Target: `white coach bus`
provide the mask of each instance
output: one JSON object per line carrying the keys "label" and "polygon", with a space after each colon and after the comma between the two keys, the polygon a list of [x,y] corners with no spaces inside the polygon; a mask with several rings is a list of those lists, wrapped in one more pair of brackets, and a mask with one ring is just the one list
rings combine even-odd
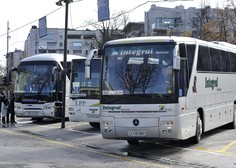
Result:
{"label": "white coach bus", "polygon": [[[14,92],[15,103],[14,101],[15,109],[15,113],[17,117],[29,117],[35,120],[40,121],[44,118],[61,118],[62,112],[62,80],[63,62],[64,58],[63,54],[52,54],[48,53],[46,54],[40,54],[28,57],[21,60],[19,65],[16,69],[16,76]],[[83,58],[80,56],[67,54],[67,67],[71,67],[71,60],[77,58]],[[66,78],[66,85],[68,86],[70,85],[68,72]],[[69,97],[69,86],[66,89],[66,101]],[[64,115],[68,118],[68,112]]]}
{"label": "white coach bus", "polygon": [[98,49],[94,49],[89,52],[87,58],[79,59],[74,59],[72,60],[70,88],[70,99],[68,107],[69,115],[69,120],[75,122],[88,122],[92,127],[99,128],[100,124],[99,96],[100,92],[99,88],[100,76],[100,72],[101,58],[98,58],[97,53]]}
{"label": "white coach bus", "polygon": [[191,138],[195,143],[199,142],[203,133],[226,124],[231,128],[235,128],[236,78],[236,46],[221,42],[208,42],[186,37],[157,37],[142,37],[116,40],[108,42],[104,45],[101,74],[101,121],[100,125],[103,138],[108,139],[118,139],[127,140],[129,144],[136,144],[141,140],[156,139],[179,140],[183,140]]}

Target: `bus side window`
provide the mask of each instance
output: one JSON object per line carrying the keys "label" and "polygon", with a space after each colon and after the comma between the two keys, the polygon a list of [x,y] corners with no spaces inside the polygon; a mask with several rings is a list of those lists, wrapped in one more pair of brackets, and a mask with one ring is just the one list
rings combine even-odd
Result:
{"label": "bus side window", "polygon": [[197,71],[211,71],[211,65],[209,51],[208,47],[199,45],[197,65]]}

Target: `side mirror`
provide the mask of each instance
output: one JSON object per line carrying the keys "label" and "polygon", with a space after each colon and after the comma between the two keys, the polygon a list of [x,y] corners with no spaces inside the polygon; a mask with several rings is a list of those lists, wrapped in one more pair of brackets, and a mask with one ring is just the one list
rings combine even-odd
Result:
{"label": "side mirror", "polygon": [[58,68],[57,67],[53,67],[52,71],[53,75],[53,81],[56,82],[58,74]]}
{"label": "side mirror", "polygon": [[173,62],[173,69],[178,70],[180,70],[180,57],[174,57]]}
{"label": "side mirror", "polygon": [[91,79],[91,60],[86,60],[85,63],[85,78],[87,79]]}
{"label": "side mirror", "polygon": [[180,59],[179,48],[177,44],[173,52],[174,55],[173,60],[173,69],[178,70],[180,70]]}

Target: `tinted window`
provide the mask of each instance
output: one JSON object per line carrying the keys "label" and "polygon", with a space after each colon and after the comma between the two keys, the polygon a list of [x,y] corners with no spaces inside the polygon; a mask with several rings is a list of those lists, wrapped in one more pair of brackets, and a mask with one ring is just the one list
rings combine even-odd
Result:
{"label": "tinted window", "polygon": [[230,72],[230,64],[229,53],[225,51],[222,50],[220,51],[221,55],[221,59],[222,71],[225,72]]}
{"label": "tinted window", "polygon": [[210,48],[210,53],[211,63],[211,67],[212,71],[221,71],[221,64],[220,53],[218,49]]}
{"label": "tinted window", "polygon": [[196,45],[190,45],[188,44],[186,45],[187,49],[187,53],[188,65],[189,77],[189,79],[192,71],[192,68],[193,64],[195,51],[196,47]]}
{"label": "tinted window", "polygon": [[230,58],[231,66],[231,70],[232,72],[236,72],[236,54],[234,53],[230,53]]}
{"label": "tinted window", "polygon": [[211,70],[210,65],[210,60],[208,48],[209,47],[199,46],[198,59],[197,66],[197,70],[200,71],[209,71]]}

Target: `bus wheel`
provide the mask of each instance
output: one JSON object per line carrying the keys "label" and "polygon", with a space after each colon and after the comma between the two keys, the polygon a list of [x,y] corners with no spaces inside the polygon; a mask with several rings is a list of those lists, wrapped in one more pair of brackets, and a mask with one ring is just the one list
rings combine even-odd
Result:
{"label": "bus wheel", "polygon": [[94,128],[100,128],[100,123],[93,122],[89,122],[90,125]]}
{"label": "bus wheel", "polygon": [[202,121],[200,117],[199,113],[197,113],[197,119],[196,130],[196,134],[193,138],[193,142],[195,143],[199,143],[200,142],[203,131],[203,126]]}
{"label": "bus wheel", "polygon": [[226,125],[228,127],[226,128],[232,129],[236,129],[236,123],[235,119],[232,120],[234,121]]}
{"label": "bus wheel", "polygon": [[139,140],[127,140],[128,144],[131,145],[138,145],[139,144]]}

